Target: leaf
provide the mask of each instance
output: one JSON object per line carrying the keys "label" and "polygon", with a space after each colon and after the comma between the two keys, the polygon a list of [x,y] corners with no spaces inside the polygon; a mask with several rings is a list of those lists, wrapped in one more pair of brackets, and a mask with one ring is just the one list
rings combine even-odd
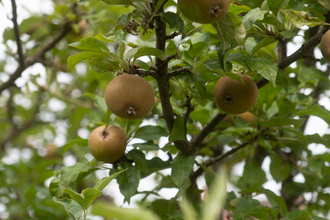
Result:
{"label": "leaf", "polygon": [[158,11],[161,7],[166,1],[167,0],[158,0],[156,5],[155,8],[155,12],[159,12]]}
{"label": "leaf", "polygon": [[127,169],[123,170],[122,170],[115,173],[110,176],[102,178],[103,179],[99,180],[93,188],[98,190],[101,191],[114,179],[119,175],[127,170]]}
{"label": "leaf", "polygon": [[132,160],[134,161],[137,168],[142,172],[147,173],[148,171],[148,165],[147,161],[145,157],[145,154],[139,150],[134,149],[130,151],[126,154],[127,158]]}
{"label": "leaf", "polygon": [[76,202],[71,200],[65,199],[58,199],[55,197],[53,197],[53,201],[63,206],[65,210],[70,217],[70,218],[75,220],[79,220],[83,213],[83,210],[81,206]]}
{"label": "leaf", "polygon": [[265,59],[261,58],[255,58],[251,59],[247,59],[246,62],[249,67],[255,70],[265,78],[272,83],[273,86],[276,87],[276,78],[278,69],[277,64]]}
{"label": "leaf", "polygon": [[161,137],[166,136],[168,136],[168,134],[166,130],[163,127],[159,126],[155,126],[147,125],[149,126],[144,126],[139,128],[134,135],[134,138],[137,138],[142,139],[147,141],[152,140],[157,140]]}
{"label": "leaf", "polygon": [[274,220],[278,213],[278,210],[264,206],[262,206],[258,200],[252,199],[248,196],[244,196],[240,198],[233,215],[233,220],[239,220],[244,219],[248,216],[253,216],[258,218],[256,219],[269,219],[269,217]]}
{"label": "leaf", "polygon": [[244,166],[243,177],[248,184],[255,186],[260,186],[267,181],[266,175],[265,171],[261,169],[258,163],[253,159],[249,159]]}
{"label": "leaf", "polygon": [[[184,23],[180,16],[178,14],[171,12],[166,12],[162,14],[162,20],[168,24],[171,29],[176,28],[179,30],[179,33],[182,33],[184,29]],[[161,0],[163,1],[165,0]]]}
{"label": "leaf", "polygon": [[202,212],[201,220],[219,219],[218,218],[219,216],[222,211],[226,201],[226,196],[227,182],[226,173],[225,169],[219,169],[219,171],[212,182],[211,186],[209,190],[208,196],[206,199],[205,203],[203,203],[201,208]]}
{"label": "leaf", "polygon": [[182,155],[177,155],[172,162],[170,162],[172,169],[171,174],[173,182],[180,188],[183,186],[184,182],[189,176],[193,168],[195,161],[194,157],[191,156],[187,157],[186,157]]}
{"label": "leaf", "polygon": [[269,9],[273,12],[276,17],[278,13],[282,6],[286,0],[267,0],[267,2]]}
{"label": "leaf", "polygon": [[126,161],[121,163],[121,167],[128,170],[122,174],[120,180],[118,181],[119,187],[121,194],[125,197],[125,201],[130,202],[130,198],[134,195],[135,195],[137,189],[139,185],[140,179],[140,171],[135,167]]}
{"label": "leaf", "polygon": [[310,27],[312,27],[320,25],[325,25],[326,23],[321,19],[317,17],[309,17],[308,13],[304,11],[298,11],[290,9],[281,9],[281,11],[292,23],[292,24],[298,28],[300,28],[306,25]]}
{"label": "leaf", "polygon": [[233,36],[235,36],[235,27],[233,22],[227,13],[226,16],[221,19],[220,21],[213,23],[212,24],[213,28],[216,30],[218,35],[220,39],[222,44],[221,45],[224,51],[228,46],[229,46],[233,39]]}
{"label": "leaf", "polygon": [[265,15],[268,11],[266,10],[260,10],[260,8],[256,8],[249,11],[249,12],[242,17],[242,22],[246,30],[249,30],[257,20],[263,20]]}
{"label": "leaf", "polygon": [[278,126],[293,125],[296,129],[300,128],[305,121],[307,119],[285,119],[275,118],[271,118],[269,123],[266,125],[271,126]]}
{"label": "leaf", "polygon": [[270,172],[276,182],[281,182],[287,179],[287,178],[290,174],[291,171],[288,163],[287,162],[283,162],[282,158],[279,155],[275,154],[270,156],[271,160],[270,167]]}
{"label": "leaf", "polygon": [[246,189],[241,191],[241,193],[252,193],[265,194],[268,200],[272,205],[274,207],[279,207],[282,216],[286,215],[287,211],[288,211],[287,208],[286,204],[283,198],[283,197],[277,195],[273,192],[270,190],[259,187],[258,187],[251,186]]}
{"label": "leaf", "polygon": [[329,11],[330,11],[330,1],[326,0],[318,0],[318,2],[322,5]]}
{"label": "leaf", "polygon": [[166,54],[162,51],[156,48],[146,47],[142,47],[138,49],[134,56],[134,61],[133,61],[134,63],[136,59],[143,56],[155,56],[160,59],[163,60],[166,58]]}
{"label": "leaf", "polygon": [[184,122],[184,118],[182,117],[179,117],[175,118],[172,132],[171,133],[169,136],[169,141],[172,142],[179,140],[184,140],[186,139],[185,134]]}
{"label": "leaf", "polygon": [[105,113],[107,113],[108,109],[108,108],[105,101],[104,97],[103,97],[96,95],[94,101],[95,106],[96,106]]}
{"label": "leaf", "polygon": [[189,200],[187,200],[184,196],[180,202],[180,206],[182,210],[183,216],[184,218],[182,219],[189,220],[197,220],[197,214]]}
{"label": "leaf", "polygon": [[293,210],[294,211],[288,213],[284,216],[283,220],[311,220],[311,216],[309,212],[306,210],[302,210],[297,209]]}
{"label": "leaf", "polygon": [[94,205],[93,206],[91,212],[93,214],[102,216],[106,218],[112,219],[125,220],[161,220],[157,215],[152,212],[141,207],[138,209],[126,208],[122,208],[118,207],[113,204],[109,204],[99,202]]}
{"label": "leaf", "polygon": [[82,158],[81,161],[77,162],[76,164],[72,166],[68,166],[64,167],[61,169],[60,184],[60,188],[62,189],[64,188],[75,189],[78,179],[80,176],[85,175],[91,171],[92,163],[93,162],[89,162],[86,158]]}
{"label": "leaf", "polygon": [[87,2],[94,1],[102,1],[106,3],[106,4],[113,5],[131,5],[131,6],[133,5],[133,1],[131,0],[79,0],[78,3],[79,4],[83,4]]}
{"label": "leaf", "polygon": [[198,42],[194,44],[191,44],[189,48],[188,53],[191,56],[189,57],[195,58],[205,51],[205,50],[207,47],[208,46],[207,43],[203,42]]}
{"label": "leaf", "polygon": [[52,179],[49,186],[49,190],[50,194],[54,197],[60,197],[62,193],[61,192],[60,187],[59,189],[60,179],[61,178],[57,177],[53,179]]}
{"label": "leaf", "polygon": [[313,115],[318,117],[322,119],[329,125],[330,125],[330,116],[329,111],[328,111],[319,105],[315,104],[316,105],[313,105],[311,109],[306,110],[302,110],[296,113],[296,115],[300,116],[309,115]]}
{"label": "leaf", "polygon": [[254,47],[251,53],[252,58],[258,50],[262,49],[262,48],[267,46],[271,44],[276,42],[277,41],[276,38],[269,37],[265,38],[255,46]]}
{"label": "leaf", "polygon": [[139,143],[132,144],[132,146],[139,149],[139,150],[146,151],[150,151],[159,150],[159,146],[153,142],[151,141],[147,141],[149,142]]}
{"label": "leaf", "polygon": [[66,189],[63,189],[64,192],[68,194],[70,195],[68,196],[70,196],[72,200],[76,201],[82,208],[84,210],[86,210],[83,205],[83,198],[84,200],[83,196],[76,192],[70,189],[64,188]]}

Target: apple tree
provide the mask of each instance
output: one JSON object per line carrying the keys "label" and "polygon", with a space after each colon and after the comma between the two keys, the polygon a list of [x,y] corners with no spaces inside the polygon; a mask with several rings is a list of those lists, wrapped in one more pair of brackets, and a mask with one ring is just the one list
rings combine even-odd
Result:
{"label": "apple tree", "polygon": [[[247,219],[320,220],[329,218],[330,204],[330,139],[329,132],[318,133],[311,122],[318,120],[330,126],[329,89],[330,61],[325,54],[330,54],[330,38],[324,34],[330,29],[330,2],[326,0],[210,0],[206,1],[190,0],[52,0],[53,11],[45,14],[32,13],[26,18],[20,18],[15,0],[1,1],[2,6],[11,5],[10,17],[12,25],[4,30],[0,66],[0,149],[1,153],[0,174],[0,219],[121,219],[174,220]],[[114,182],[123,199],[120,204],[115,204],[109,193],[109,184]],[[119,155],[108,157],[105,148],[116,148],[126,140],[126,150],[119,149]],[[140,187],[149,181],[154,182],[147,190]],[[114,128],[123,136],[110,137]],[[162,190],[171,189],[172,195],[163,196]],[[136,208],[121,207],[135,204]],[[134,79],[127,84],[126,78]]]}

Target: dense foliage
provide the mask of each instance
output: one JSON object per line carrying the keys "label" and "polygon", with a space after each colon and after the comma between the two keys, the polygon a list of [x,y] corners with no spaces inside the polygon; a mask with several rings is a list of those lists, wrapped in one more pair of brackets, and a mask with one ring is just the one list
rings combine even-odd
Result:
{"label": "dense foliage", "polygon": [[[53,0],[54,11],[50,14],[33,14],[19,24],[15,0],[11,0],[13,25],[4,31],[2,45],[6,50],[5,59],[0,61],[0,219],[85,219],[99,216],[108,219],[181,220],[248,219],[320,220],[329,218],[330,204],[330,153],[314,154],[311,149],[315,144],[330,148],[330,134],[306,134],[307,123],[314,115],[330,125],[330,111],[319,103],[320,98],[329,98],[330,69],[326,60],[319,56],[319,44],[323,35],[330,27],[330,2],[326,0],[246,0],[232,1],[227,14],[220,21],[210,24],[193,23],[181,14],[175,0]],[[155,103],[152,111],[141,119],[131,120],[122,119],[109,111],[104,99],[105,87],[118,74],[136,74],[147,80],[154,87]],[[220,77],[240,78],[235,73],[246,74],[256,82],[259,94],[257,103],[250,112],[256,117],[250,122],[236,115],[228,115],[218,108],[214,100],[215,85]],[[113,164],[96,161],[88,151],[88,138],[91,131],[100,125],[115,125],[124,130],[129,142],[124,156]],[[123,204],[130,204],[138,194],[143,196],[136,209],[119,208],[104,190],[111,181],[117,181],[120,192],[124,197]],[[140,181],[149,178],[157,182],[157,186],[143,192],[139,187]],[[174,188],[176,193],[171,199],[160,197],[161,189]],[[267,181],[275,181],[281,190],[264,188]],[[237,164],[243,164],[243,175],[232,175]],[[288,45],[296,45],[293,51],[288,51]],[[271,160],[266,170],[264,165],[266,160]],[[207,185],[202,189],[199,183],[204,181]],[[234,190],[227,190],[226,184],[230,184]],[[102,169],[104,176],[96,175]]]}

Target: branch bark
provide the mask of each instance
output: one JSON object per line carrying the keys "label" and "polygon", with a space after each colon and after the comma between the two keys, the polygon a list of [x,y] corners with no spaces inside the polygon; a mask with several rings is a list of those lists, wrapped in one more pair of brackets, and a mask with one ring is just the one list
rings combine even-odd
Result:
{"label": "branch bark", "polygon": [[[0,85],[0,93],[6,89],[14,85],[15,81],[20,77],[25,69],[34,64],[43,60],[45,53],[54,47],[60,40],[64,38],[66,34],[70,32],[72,29],[72,24],[70,21],[66,21],[68,22],[65,22],[60,32],[55,36],[51,42],[47,44],[38,51],[33,57],[29,57],[24,60],[24,65],[19,65],[15,71],[10,77],[9,80]],[[20,57],[23,57],[24,55],[19,54]],[[16,41],[20,41],[18,37],[18,40],[16,37]],[[20,53],[19,50],[18,53]]]}

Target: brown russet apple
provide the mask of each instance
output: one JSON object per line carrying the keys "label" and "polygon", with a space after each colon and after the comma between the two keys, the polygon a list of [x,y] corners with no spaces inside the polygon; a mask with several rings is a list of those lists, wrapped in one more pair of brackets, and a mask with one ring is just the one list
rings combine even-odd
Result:
{"label": "brown russet apple", "polygon": [[256,84],[249,76],[241,74],[237,74],[241,76],[241,79],[244,83],[226,76],[219,79],[215,86],[214,95],[215,101],[218,107],[225,112],[229,114],[240,114],[248,111],[253,108],[256,103],[258,99],[258,88]]}
{"label": "brown russet apple", "polygon": [[154,91],[151,85],[143,78],[139,76],[130,74],[124,74],[115,77],[107,86],[105,90],[105,101],[107,105],[111,112],[120,117],[126,119],[137,119],[141,118],[151,111],[155,101],[155,96]]}
{"label": "brown russet apple", "polygon": [[183,15],[186,17],[190,20],[194,22],[205,24],[206,23],[213,23],[218,21],[226,15],[228,11],[230,4],[231,0],[178,0],[178,6]]}
{"label": "brown russet apple", "polygon": [[127,142],[127,137],[122,129],[113,125],[109,125],[105,130],[105,125],[95,128],[91,133],[88,142],[89,149],[90,153],[94,156],[95,159],[109,163],[115,162],[121,158],[124,154],[126,148]]}
{"label": "brown russet apple", "polygon": [[322,36],[321,40],[320,45],[321,52],[324,58],[329,62],[330,62],[330,30],[329,30]]}

